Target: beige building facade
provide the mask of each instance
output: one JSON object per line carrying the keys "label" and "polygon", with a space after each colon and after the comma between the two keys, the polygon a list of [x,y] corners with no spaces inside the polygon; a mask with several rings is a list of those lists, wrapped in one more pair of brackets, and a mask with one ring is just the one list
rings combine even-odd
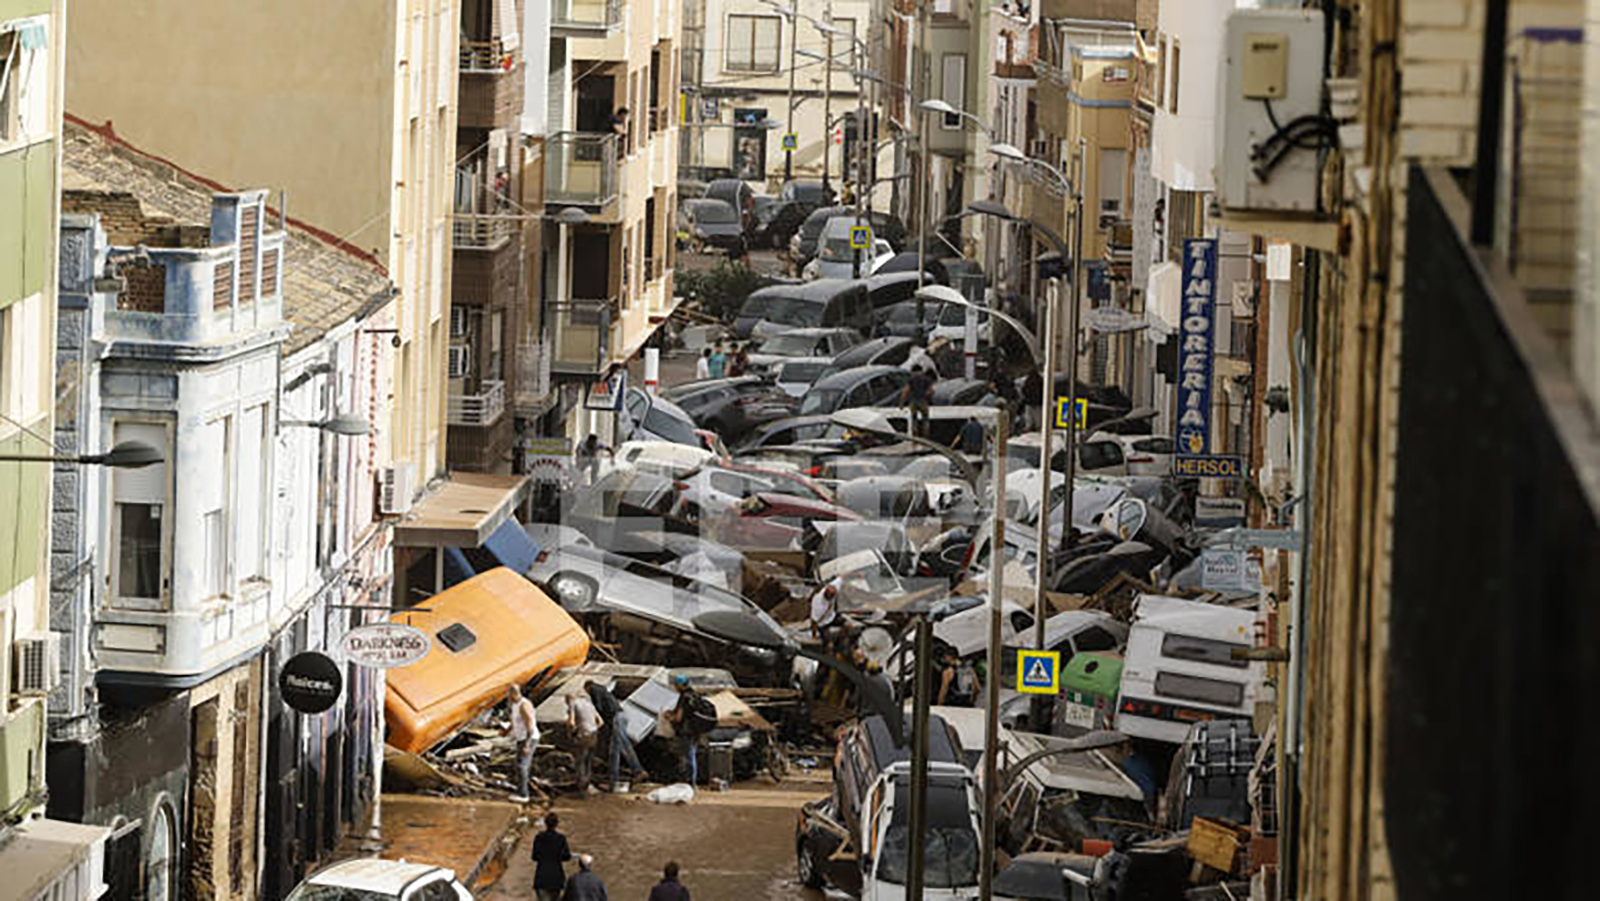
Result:
{"label": "beige building facade", "polygon": [[[145,150],[233,185],[266,185],[285,193],[275,199],[292,218],[384,265],[396,286],[396,387],[400,398],[386,427],[402,493],[414,495],[445,468],[446,353],[452,244],[450,219],[455,156],[460,0],[365,0],[333,5],[300,0],[271,4],[209,4],[199,7],[173,0],[85,0],[71,5],[66,94],[69,114],[96,125],[110,125],[118,135]],[[139,34],[139,52],[129,52],[127,35]]]}

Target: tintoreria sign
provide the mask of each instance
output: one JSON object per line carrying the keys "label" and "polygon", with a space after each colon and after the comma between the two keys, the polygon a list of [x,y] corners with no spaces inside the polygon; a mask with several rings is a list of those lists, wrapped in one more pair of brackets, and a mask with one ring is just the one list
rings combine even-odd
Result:
{"label": "tintoreria sign", "polygon": [[414,627],[398,623],[376,623],[353,628],[343,637],[343,649],[348,659],[356,664],[373,668],[385,669],[405,666],[420,660],[429,652],[432,642],[426,633]]}
{"label": "tintoreria sign", "polygon": [[1209,453],[1212,377],[1213,368],[1217,249],[1215,239],[1185,239],[1183,253],[1182,286],[1183,290],[1180,329],[1177,441],[1179,454],[1204,455]]}

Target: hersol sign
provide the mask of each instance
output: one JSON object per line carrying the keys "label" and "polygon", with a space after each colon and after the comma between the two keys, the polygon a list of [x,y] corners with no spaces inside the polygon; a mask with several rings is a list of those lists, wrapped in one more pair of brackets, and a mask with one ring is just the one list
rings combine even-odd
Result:
{"label": "hersol sign", "polygon": [[432,642],[426,633],[414,627],[398,623],[376,623],[354,628],[344,636],[342,646],[347,659],[356,664],[373,668],[386,669],[409,665],[425,657],[430,649]]}

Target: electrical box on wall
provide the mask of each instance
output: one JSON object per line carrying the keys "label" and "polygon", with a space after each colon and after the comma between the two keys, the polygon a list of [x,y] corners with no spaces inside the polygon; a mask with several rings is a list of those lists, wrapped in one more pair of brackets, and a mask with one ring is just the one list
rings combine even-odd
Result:
{"label": "electrical box on wall", "polygon": [[1333,123],[1323,116],[1324,24],[1319,10],[1260,9],[1235,11],[1228,18],[1217,130],[1217,186],[1219,205],[1225,210],[1313,214],[1318,206],[1319,148],[1331,146],[1336,138]]}

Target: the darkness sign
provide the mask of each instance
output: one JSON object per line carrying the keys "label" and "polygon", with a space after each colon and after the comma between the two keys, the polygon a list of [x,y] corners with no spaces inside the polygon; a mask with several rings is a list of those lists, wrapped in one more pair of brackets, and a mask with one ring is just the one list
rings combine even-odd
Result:
{"label": "the darkness sign", "polygon": [[342,676],[339,668],[327,655],[314,651],[307,651],[296,655],[287,661],[280,672],[279,688],[286,704],[294,710],[307,714],[319,714],[331,708],[339,698],[342,690]]}

